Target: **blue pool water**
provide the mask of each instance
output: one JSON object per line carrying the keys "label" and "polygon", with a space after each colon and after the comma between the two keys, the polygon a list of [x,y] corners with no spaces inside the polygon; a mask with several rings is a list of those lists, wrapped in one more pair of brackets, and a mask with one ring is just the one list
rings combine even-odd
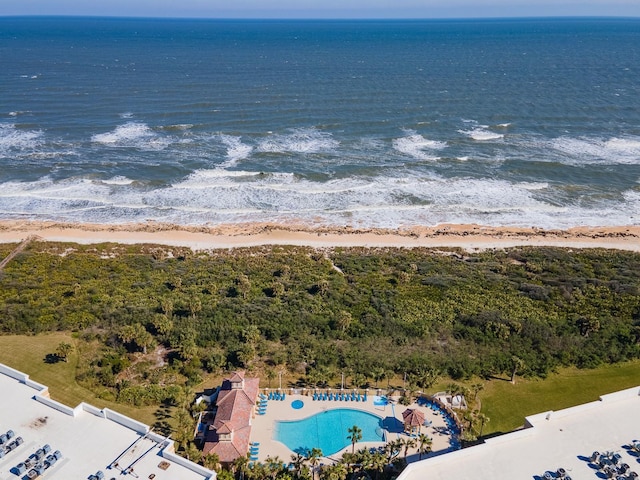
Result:
{"label": "blue pool water", "polygon": [[362,430],[362,441],[383,441],[382,419],[370,413],[351,409],[335,409],[325,411],[301,420],[291,421],[276,421],[275,439],[283,443],[292,451],[301,453],[313,448],[320,448],[325,456],[334,454],[350,444],[348,429],[356,425]]}
{"label": "blue pool water", "polygon": [[301,400],[294,400],[291,404],[292,408],[297,410],[303,408],[304,404],[305,403]]}

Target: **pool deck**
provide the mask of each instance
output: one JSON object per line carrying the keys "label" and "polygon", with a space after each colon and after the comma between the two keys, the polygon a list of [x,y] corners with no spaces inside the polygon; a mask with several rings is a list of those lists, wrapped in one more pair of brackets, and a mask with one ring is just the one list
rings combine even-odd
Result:
{"label": "pool deck", "polygon": [[[345,401],[313,400],[312,396],[287,394],[285,401],[275,400],[268,400],[265,415],[255,415],[252,422],[251,442],[259,442],[258,461],[263,461],[268,457],[278,456],[283,462],[289,462],[294,452],[274,438],[274,433],[276,421],[283,420],[300,420],[324,411],[332,409],[344,408],[359,410],[371,413],[382,418],[393,416],[402,424],[402,412],[407,408],[417,409],[425,413],[425,419],[432,422],[431,427],[422,427],[422,433],[426,434],[433,439],[432,454],[446,450],[450,447],[450,435],[438,433],[438,429],[446,428],[445,419],[426,407],[414,403],[408,406],[398,404],[396,398],[392,398],[393,403],[383,406],[374,405],[373,396],[369,396],[366,402]],[[329,464],[340,458],[343,452],[352,450],[349,445],[341,451],[321,460],[322,463]],[[356,449],[384,446],[385,442],[360,442],[356,443]],[[409,438],[405,433],[387,433],[387,439]],[[417,460],[417,449],[409,449],[408,461]],[[291,403],[295,400],[301,400],[305,403],[301,409],[293,409]],[[344,432],[345,440],[348,432]]]}

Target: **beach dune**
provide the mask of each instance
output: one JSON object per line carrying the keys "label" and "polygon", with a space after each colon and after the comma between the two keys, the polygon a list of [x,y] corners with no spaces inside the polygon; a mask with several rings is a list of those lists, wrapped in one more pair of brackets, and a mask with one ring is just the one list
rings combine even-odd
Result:
{"label": "beach dune", "polygon": [[266,245],[292,245],[322,248],[331,247],[458,247],[470,251],[521,246],[548,246],[578,248],[601,248],[640,251],[640,226],[600,227],[577,227],[565,230],[545,230],[537,228],[501,227],[445,224],[434,226],[413,227],[394,229],[363,229],[335,226],[315,226],[254,223],[207,226],[190,226],[163,224],[154,222],[116,225],[64,223],[33,221],[0,221],[0,243],[17,243],[32,235],[44,241],[92,244],[109,242],[128,244],[154,244],[189,247],[195,250],[224,249]]}

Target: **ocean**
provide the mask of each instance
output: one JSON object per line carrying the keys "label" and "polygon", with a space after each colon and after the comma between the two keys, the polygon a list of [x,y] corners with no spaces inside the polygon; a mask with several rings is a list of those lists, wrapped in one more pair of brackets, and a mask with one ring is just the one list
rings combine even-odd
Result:
{"label": "ocean", "polygon": [[152,221],[191,225],[264,222],[335,226],[396,228],[445,223],[551,228],[640,224],[640,19],[606,18],[386,21],[250,21],[34,17],[0,19],[0,220],[42,220],[115,224]]}

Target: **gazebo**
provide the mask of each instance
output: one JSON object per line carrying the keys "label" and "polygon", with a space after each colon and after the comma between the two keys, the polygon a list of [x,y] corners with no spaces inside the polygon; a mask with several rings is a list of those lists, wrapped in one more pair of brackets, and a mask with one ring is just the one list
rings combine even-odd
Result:
{"label": "gazebo", "polygon": [[424,413],[418,410],[414,409],[407,409],[402,413],[404,426],[404,431],[408,434],[412,435],[421,433],[421,428],[425,421],[425,417]]}

